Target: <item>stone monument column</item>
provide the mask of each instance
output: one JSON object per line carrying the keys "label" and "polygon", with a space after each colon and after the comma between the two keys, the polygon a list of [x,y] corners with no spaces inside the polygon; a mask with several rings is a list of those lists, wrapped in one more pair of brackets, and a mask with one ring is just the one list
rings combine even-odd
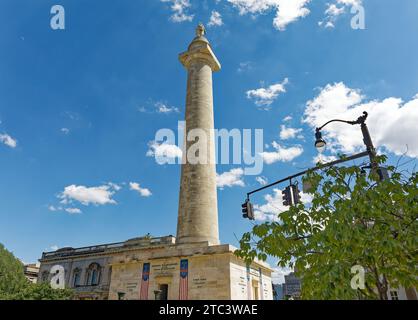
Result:
{"label": "stone monument column", "polygon": [[[221,66],[212,50],[208,41],[205,36],[205,27],[200,23],[196,30],[196,36],[189,46],[187,51],[179,55],[180,61],[188,71],[185,121],[186,119],[185,135],[186,139],[183,149],[183,160],[181,174],[177,231],[177,244],[208,241],[210,245],[219,244],[216,175],[215,153],[213,104],[212,73],[220,70]],[[190,155],[196,155],[200,162],[196,163],[196,159],[190,159]],[[205,146],[204,150],[200,149],[196,151],[197,142],[200,146]],[[194,137],[198,136],[194,141],[187,141],[187,137]],[[203,132],[207,139],[200,138]]]}

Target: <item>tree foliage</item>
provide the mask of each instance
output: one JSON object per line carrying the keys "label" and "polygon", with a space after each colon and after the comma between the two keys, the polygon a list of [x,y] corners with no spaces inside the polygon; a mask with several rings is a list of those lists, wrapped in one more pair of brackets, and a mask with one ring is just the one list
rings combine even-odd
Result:
{"label": "tree foliage", "polygon": [[[407,287],[416,287],[418,283],[417,263],[418,225],[418,173],[406,174],[399,174],[394,167],[387,167],[391,177],[381,182],[375,173],[368,176],[360,167],[351,167],[331,167],[320,172],[310,172],[303,180],[311,186],[310,192],[313,196],[312,202],[298,205],[278,214],[278,221],[264,223],[253,227],[252,231],[244,234],[240,242],[240,249],[235,253],[248,262],[252,261],[255,257],[264,260],[270,255],[279,259],[279,266],[295,267],[296,273],[302,280],[302,299],[387,299],[388,288]],[[352,275],[351,268],[357,265],[365,269],[365,288],[354,290],[351,286]],[[381,165],[386,161],[386,157],[379,157],[378,160]]]}
{"label": "tree foliage", "polygon": [[49,284],[45,283],[41,284],[33,284],[27,280],[24,274],[24,267],[21,261],[20,261],[0,243],[0,300],[67,300],[72,298],[73,292],[68,289],[52,289]]}

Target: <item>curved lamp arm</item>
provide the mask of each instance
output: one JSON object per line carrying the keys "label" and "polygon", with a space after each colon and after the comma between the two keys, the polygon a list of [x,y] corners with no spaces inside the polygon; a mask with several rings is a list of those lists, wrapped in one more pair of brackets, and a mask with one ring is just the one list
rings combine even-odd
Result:
{"label": "curved lamp arm", "polygon": [[337,119],[331,120],[326,123],[320,127],[315,130],[318,131],[319,131],[323,129],[324,127],[333,122],[340,122],[352,125],[361,124],[363,124],[366,120],[368,116],[368,114],[367,112],[363,112],[363,116],[361,116],[355,121],[349,121]]}

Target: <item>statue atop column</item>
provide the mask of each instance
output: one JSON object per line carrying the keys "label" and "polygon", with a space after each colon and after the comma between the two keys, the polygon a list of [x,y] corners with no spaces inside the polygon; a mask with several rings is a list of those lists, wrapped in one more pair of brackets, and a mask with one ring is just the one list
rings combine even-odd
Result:
{"label": "statue atop column", "polygon": [[201,23],[200,22],[196,29],[196,35],[197,37],[201,37],[205,35],[206,34],[206,30],[203,24]]}

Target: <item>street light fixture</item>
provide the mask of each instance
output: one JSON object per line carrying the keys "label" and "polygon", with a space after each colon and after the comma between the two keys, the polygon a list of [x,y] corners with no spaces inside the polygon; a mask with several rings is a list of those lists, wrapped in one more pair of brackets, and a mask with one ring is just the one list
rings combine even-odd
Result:
{"label": "street light fixture", "polygon": [[329,121],[322,126],[316,129],[316,133],[315,135],[316,139],[315,146],[320,153],[325,149],[326,143],[322,136],[321,130],[330,123],[335,122],[341,122],[352,125],[360,125],[363,137],[363,141],[367,149],[368,154],[370,159],[372,171],[376,172],[378,169],[378,165],[376,161],[376,151],[373,145],[371,137],[367,126],[365,122],[368,116],[368,112],[363,112],[363,115],[359,117],[356,121],[348,121],[336,119]]}
{"label": "street light fixture", "polygon": [[326,147],[326,143],[324,139],[322,138],[322,134],[320,130],[317,129],[315,136],[316,137],[315,146],[318,151],[318,152],[322,153],[325,149]]}

